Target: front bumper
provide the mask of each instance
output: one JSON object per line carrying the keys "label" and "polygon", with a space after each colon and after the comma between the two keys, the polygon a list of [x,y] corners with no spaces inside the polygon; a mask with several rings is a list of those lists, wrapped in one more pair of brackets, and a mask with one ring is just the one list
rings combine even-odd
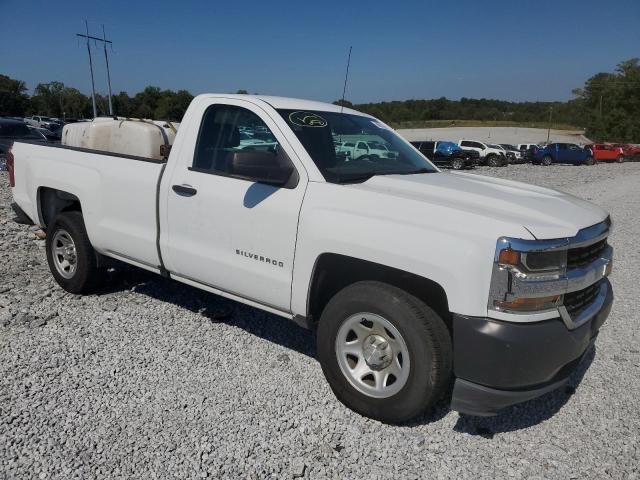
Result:
{"label": "front bumper", "polygon": [[451,404],[452,409],[469,415],[486,416],[496,415],[503,408],[540,396],[565,384],[569,377],[589,351],[601,326],[609,314],[613,301],[613,292],[607,278],[602,280],[605,290],[605,298],[598,311],[593,314],[588,322],[573,330],[568,329],[562,319],[558,318],[532,323],[522,323],[506,322],[484,317],[471,317],[454,314],[453,321],[454,369],[455,379]]}

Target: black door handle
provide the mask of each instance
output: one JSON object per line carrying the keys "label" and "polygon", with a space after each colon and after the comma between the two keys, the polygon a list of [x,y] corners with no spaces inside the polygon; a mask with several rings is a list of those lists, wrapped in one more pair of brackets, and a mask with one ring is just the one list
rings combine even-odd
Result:
{"label": "black door handle", "polygon": [[173,191],[182,196],[187,196],[189,197],[195,195],[198,191],[194,188],[189,186],[181,185],[173,185],[172,187]]}

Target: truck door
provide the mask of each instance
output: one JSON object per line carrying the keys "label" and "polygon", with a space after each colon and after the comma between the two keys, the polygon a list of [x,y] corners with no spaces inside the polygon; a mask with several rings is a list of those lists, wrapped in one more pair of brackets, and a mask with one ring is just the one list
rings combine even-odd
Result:
{"label": "truck door", "polygon": [[[205,104],[191,118],[202,118],[199,130],[177,153],[173,169],[163,183],[163,190],[166,194],[166,227],[161,228],[161,246],[166,267],[174,276],[195,284],[200,284],[284,311],[290,311],[290,297],[298,218],[306,186],[306,174],[280,129],[265,110],[249,101],[224,99],[224,103]],[[261,162],[265,161],[289,164],[292,168],[292,180],[284,188],[258,182],[258,176],[235,174],[237,159],[247,157],[258,170]],[[261,139],[269,138],[267,151],[254,140],[240,140],[240,128],[249,136],[259,133]]]}

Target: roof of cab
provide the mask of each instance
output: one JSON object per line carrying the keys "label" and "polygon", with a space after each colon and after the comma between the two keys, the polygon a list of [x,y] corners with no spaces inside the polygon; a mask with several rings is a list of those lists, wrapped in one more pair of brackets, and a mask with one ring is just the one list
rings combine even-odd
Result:
{"label": "roof of cab", "polygon": [[219,98],[228,98],[253,101],[258,100],[262,101],[270,105],[276,109],[287,109],[332,112],[341,112],[365,116],[369,115],[352,109],[329,103],[286,97],[260,95],[240,94],[230,94],[211,93],[197,96],[202,97],[210,98],[214,97]]}

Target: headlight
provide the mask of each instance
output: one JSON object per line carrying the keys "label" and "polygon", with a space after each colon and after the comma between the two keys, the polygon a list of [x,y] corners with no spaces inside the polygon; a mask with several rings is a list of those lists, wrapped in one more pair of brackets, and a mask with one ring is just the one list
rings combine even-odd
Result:
{"label": "headlight", "polygon": [[536,293],[535,288],[521,296],[512,291],[513,276],[520,278],[524,277],[532,279],[538,277],[542,279],[560,275],[565,272],[567,255],[566,250],[531,252],[518,251],[509,247],[499,250],[492,282],[493,297],[490,302],[489,307],[496,310],[518,313],[546,311],[557,308],[561,304],[562,298],[561,294],[549,295],[542,291]]}
{"label": "headlight", "polygon": [[563,250],[520,252],[510,248],[506,248],[499,251],[498,258],[498,264],[504,267],[511,267],[527,273],[531,272],[535,273],[540,272],[558,272],[566,268],[567,258],[567,251]]}
{"label": "headlight", "polygon": [[[501,238],[497,244],[488,305],[488,309],[509,313],[523,313],[542,312],[555,310],[562,305],[562,292],[557,290],[558,285],[566,275],[567,267],[567,254],[568,240],[546,241],[522,240]],[[554,286],[551,290],[547,288],[550,284]]]}

